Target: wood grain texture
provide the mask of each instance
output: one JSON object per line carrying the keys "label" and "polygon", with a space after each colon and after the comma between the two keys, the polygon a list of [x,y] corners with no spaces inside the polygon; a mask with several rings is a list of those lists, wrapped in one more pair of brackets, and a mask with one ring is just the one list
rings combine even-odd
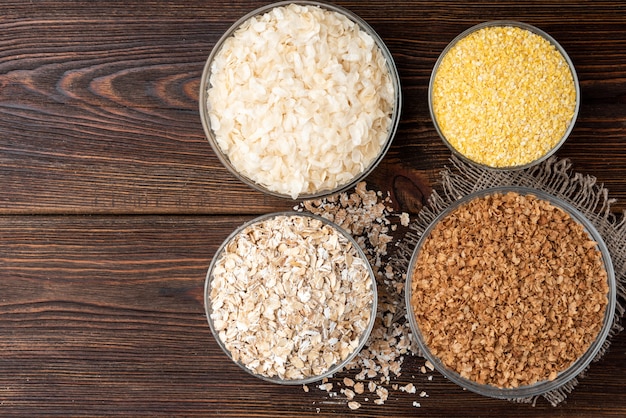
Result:
{"label": "wood grain texture", "polygon": [[[203,280],[214,252],[233,229],[254,215],[291,208],[295,202],[268,197],[241,183],[222,166],[204,136],[198,111],[198,91],[204,62],[222,33],[239,18],[266,1],[130,1],[43,0],[34,2],[3,0],[0,30],[0,415],[22,417],[44,416],[347,416],[346,399],[320,390],[270,385],[251,377],[229,361],[211,335],[203,310]],[[609,190],[616,214],[626,207],[626,2],[545,1],[348,1],[336,1],[364,18],[385,39],[402,77],[403,109],[399,129],[388,155],[367,179],[371,187],[391,195],[395,209],[417,213],[426,202],[451,154],[438,137],[430,119],[427,101],[428,80],[435,61],[448,42],[467,27],[486,20],[509,19],[525,21],[546,30],[564,46],[576,66],[582,90],[582,107],[572,135],[557,155],[572,160],[572,170],[597,177]],[[426,415],[433,416],[557,416],[561,417],[626,416],[626,333],[620,333],[605,357],[592,367],[570,398],[556,409],[541,401],[535,407],[484,398],[462,390],[434,372],[432,382],[420,370],[422,359],[408,357],[398,384],[412,383],[429,394],[428,399],[395,391],[384,406],[373,405],[374,396],[352,415],[365,417]],[[333,380],[338,391],[342,375]]]}
{"label": "wood grain texture", "polygon": [[[205,274],[217,246],[231,231],[249,217],[163,216],[0,216],[0,266],[2,270],[0,285],[0,413],[4,416],[39,416],[43,415],[82,416],[118,415],[123,416],[345,416],[350,413],[344,397],[330,395],[312,385],[308,394],[302,388],[268,384],[250,376],[229,361],[212,337],[204,315],[202,295]],[[365,401],[357,416],[395,416],[424,415],[442,417],[463,415],[478,416],[608,416],[626,411],[623,377],[626,373],[626,334],[621,333],[614,341],[608,354],[594,366],[565,404],[555,409],[542,400],[535,407],[484,398],[462,390],[436,373],[419,373],[424,361],[413,356],[406,359],[398,384],[412,383],[429,394],[426,399],[395,390],[383,407]],[[347,372],[332,379],[338,392],[343,376],[353,376]],[[422,403],[419,410],[411,404],[415,401]]]}
{"label": "wood grain texture", "polygon": [[[265,3],[257,1],[219,2],[119,2],[45,1],[33,3],[5,1],[0,22],[0,173],[3,183],[0,205],[1,213],[161,213],[214,214],[237,213],[260,213],[291,206],[291,202],[266,197],[239,182],[218,161],[204,136],[198,112],[198,91],[202,69],[213,45],[230,24],[247,12]],[[462,30],[481,21],[495,19],[518,19],[534,24],[551,33],[565,47],[577,67],[582,89],[583,106],[572,136],[558,155],[574,160],[576,169],[599,178],[621,202],[626,196],[626,134],[626,14],[623,2],[597,2],[591,8],[584,3],[502,2],[343,2],[337,2],[362,16],[382,35],[397,63],[403,87],[404,105],[400,128],[386,160],[387,168],[373,173],[371,182],[383,183],[392,163],[398,171],[410,169],[432,178],[447,161],[450,153],[441,143],[431,123],[427,103],[427,85],[434,62],[447,43]],[[619,202],[614,209],[621,210],[626,206]]]}

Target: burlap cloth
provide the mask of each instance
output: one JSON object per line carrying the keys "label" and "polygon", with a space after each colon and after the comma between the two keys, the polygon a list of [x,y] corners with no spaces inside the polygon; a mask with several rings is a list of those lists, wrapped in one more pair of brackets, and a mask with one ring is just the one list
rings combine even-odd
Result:
{"label": "burlap cloth", "polygon": [[[542,190],[570,203],[588,218],[602,236],[609,250],[614,269],[617,286],[617,297],[614,321],[608,337],[597,355],[587,369],[560,388],[542,395],[554,407],[564,400],[574,389],[587,370],[606,353],[613,337],[623,329],[619,322],[625,313],[626,299],[626,218],[626,211],[619,218],[611,212],[611,206],[616,200],[610,198],[608,190],[591,176],[571,172],[571,163],[566,159],[557,159],[553,157],[536,166],[516,171],[498,171],[485,169],[466,163],[453,156],[450,161],[451,165],[441,170],[441,182],[439,191],[435,190],[430,197],[428,203],[409,225],[409,229],[398,248],[397,259],[398,268],[406,272],[413,251],[419,239],[430,223],[453,202],[462,197],[474,192],[498,186],[521,186]],[[535,403],[538,397],[531,398],[510,399],[516,402]]]}

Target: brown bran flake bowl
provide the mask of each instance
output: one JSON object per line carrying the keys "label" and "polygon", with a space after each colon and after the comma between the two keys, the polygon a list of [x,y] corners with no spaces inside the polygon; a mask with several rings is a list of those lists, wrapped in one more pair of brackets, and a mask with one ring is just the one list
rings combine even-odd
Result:
{"label": "brown bran flake bowl", "polygon": [[[592,223],[570,204],[542,191],[520,187],[499,187],[472,193],[456,201],[435,218],[420,237],[409,264],[405,295],[409,321],[415,339],[423,355],[443,375],[463,388],[488,397],[507,399],[531,398],[561,388],[584,371],[599,352],[613,324],[616,299],[616,281],[608,249]],[[568,248],[569,243],[580,252],[567,255],[549,255],[560,247]],[[514,236],[532,228],[536,225],[535,236],[518,239],[526,244],[517,245]],[[519,252],[526,245],[546,252],[543,258]],[[560,263],[559,258],[566,261],[550,272],[545,260],[550,259],[553,267]],[[573,340],[573,335],[587,339],[586,347]],[[550,231],[560,228],[565,231],[562,237]],[[569,274],[566,270],[577,266],[582,270]],[[586,289],[587,294],[576,293],[578,287]],[[564,364],[559,370],[552,367],[559,363]]]}

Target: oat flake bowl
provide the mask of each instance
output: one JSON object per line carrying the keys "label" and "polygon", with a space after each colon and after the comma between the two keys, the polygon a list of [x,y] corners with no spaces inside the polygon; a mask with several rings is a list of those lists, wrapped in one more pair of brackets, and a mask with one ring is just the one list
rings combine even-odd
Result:
{"label": "oat flake bowl", "polygon": [[489,397],[513,399],[534,397],[561,388],[582,372],[599,352],[613,323],[616,295],[616,283],[609,252],[600,235],[589,221],[571,205],[539,190],[516,187],[502,187],[473,193],[452,204],[431,223],[420,239],[412,256],[407,274],[406,303],[411,328],[422,353],[443,375],[464,388]]}
{"label": "oat flake bowl", "polygon": [[199,99],[200,114],[205,134],[221,162],[239,179],[257,190],[282,198],[309,199],[335,193],[352,187],[370,173],[386,154],[398,126],[401,108],[401,93],[399,77],[393,58],[382,40],[365,21],[346,9],[334,5],[311,1],[289,1],[270,4],[253,11],[236,22],[215,45],[205,65],[201,80]]}
{"label": "oat flake bowl", "polygon": [[249,373],[267,381],[283,384],[304,384],[320,380],[339,371],[355,357],[367,341],[376,317],[377,297],[375,277],[365,255],[353,238],[333,223],[319,216],[294,212],[280,212],[259,217],[242,225],[229,236],[215,254],[207,275],[204,296],[206,313],[212,333],[220,346],[231,359]]}
{"label": "oat flake bowl", "polygon": [[512,21],[489,21],[472,27],[463,32],[448,44],[434,66],[429,85],[429,109],[435,128],[445,144],[462,159],[491,169],[522,169],[541,162],[556,152],[571,133],[580,108],[580,88],[574,65],[561,45],[544,31],[525,23]]}

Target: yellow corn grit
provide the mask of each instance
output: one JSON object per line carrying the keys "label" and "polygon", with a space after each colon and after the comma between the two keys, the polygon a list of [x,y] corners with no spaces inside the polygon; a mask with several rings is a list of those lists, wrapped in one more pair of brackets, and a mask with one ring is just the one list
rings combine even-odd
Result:
{"label": "yellow corn grit", "polygon": [[474,162],[493,167],[512,167],[526,165],[544,156],[560,142],[573,119],[576,106],[576,90],[573,75],[563,55],[547,39],[526,29],[512,26],[488,26],[471,33],[457,42],[442,59],[434,77],[432,89],[432,109],[441,133],[454,149]]}

